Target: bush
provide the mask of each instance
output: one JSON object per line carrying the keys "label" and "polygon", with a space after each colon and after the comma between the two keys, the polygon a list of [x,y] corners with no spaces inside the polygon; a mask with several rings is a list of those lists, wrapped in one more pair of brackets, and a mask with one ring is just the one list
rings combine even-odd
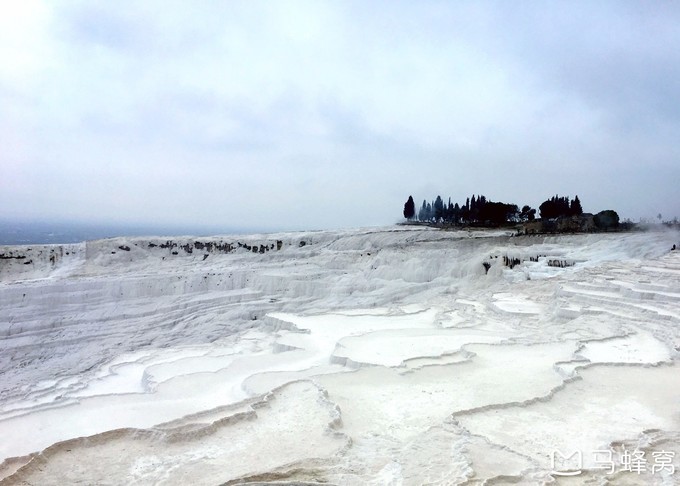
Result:
{"label": "bush", "polygon": [[597,213],[594,217],[594,223],[596,227],[603,230],[607,230],[617,228],[619,225],[619,215],[613,210],[604,210]]}

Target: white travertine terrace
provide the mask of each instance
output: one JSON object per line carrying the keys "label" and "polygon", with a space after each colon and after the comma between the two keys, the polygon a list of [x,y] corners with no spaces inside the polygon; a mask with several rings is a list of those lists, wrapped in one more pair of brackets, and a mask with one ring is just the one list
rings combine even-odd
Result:
{"label": "white travertine terrace", "polygon": [[[440,231],[424,228],[394,227],[376,229],[200,238],[117,238],[73,245],[1,247],[0,276],[0,462],[0,484],[230,484],[234,483],[419,484],[584,484],[675,484],[680,472],[652,471],[652,452],[673,451],[673,466],[680,470],[680,252],[668,252],[680,239],[677,232],[628,233],[516,237],[501,231]],[[617,454],[625,448],[646,451],[650,465],[644,473],[600,470],[590,451],[612,448]],[[569,481],[552,471],[550,455],[554,451],[583,453],[582,472]],[[503,265],[503,255],[523,261],[512,269]],[[203,250],[205,242],[220,243],[222,250]],[[574,266],[550,266],[549,260],[569,261]]]}

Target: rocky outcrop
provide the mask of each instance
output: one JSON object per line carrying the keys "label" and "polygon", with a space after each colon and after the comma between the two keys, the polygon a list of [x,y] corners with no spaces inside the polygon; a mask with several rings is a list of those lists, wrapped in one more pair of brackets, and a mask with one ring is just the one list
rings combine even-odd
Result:
{"label": "rocky outcrop", "polygon": [[593,215],[589,213],[585,213],[581,215],[566,217],[562,217],[554,219],[545,219],[523,223],[519,233],[526,235],[546,233],[575,233],[594,232],[599,230],[595,225]]}
{"label": "rocky outcrop", "polygon": [[[223,240],[203,240],[196,239],[189,241],[177,241],[173,240],[153,241],[146,240],[141,243],[141,247],[149,250],[159,249],[164,250],[169,250],[170,255],[192,255],[195,250],[202,255],[204,260],[209,254],[228,254],[238,250],[243,250],[254,253],[260,254],[264,254],[271,251],[279,251],[283,249],[284,244],[282,240],[278,240],[254,243],[241,241],[228,242]],[[130,247],[126,245],[120,245],[116,248],[126,251],[130,251]],[[301,247],[306,245],[307,243],[303,241],[297,245]],[[134,246],[140,247],[140,243],[138,241]]]}
{"label": "rocky outcrop", "polygon": [[10,280],[20,275],[26,278],[42,278],[48,275],[66,262],[73,262],[80,258],[84,249],[84,244],[65,244],[61,245],[15,245],[0,247],[0,281]]}

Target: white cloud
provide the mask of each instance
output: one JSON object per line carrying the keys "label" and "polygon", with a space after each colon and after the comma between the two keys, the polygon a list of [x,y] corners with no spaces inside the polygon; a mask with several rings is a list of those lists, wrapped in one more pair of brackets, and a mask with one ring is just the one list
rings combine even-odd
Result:
{"label": "white cloud", "polygon": [[667,198],[673,180],[679,180],[676,143],[679,118],[678,55],[673,47],[680,36],[679,12],[667,5],[664,12],[614,3],[510,4],[493,2],[458,3],[272,2],[70,2],[58,4],[34,1],[6,4],[0,20],[0,141],[4,152],[1,203],[19,216],[73,217],[283,227],[318,227],[395,221],[408,194],[419,200],[436,197],[432,190],[461,201],[472,192],[534,206],[556,191],[580,195],[588,211],[614,206],[635,218],[651,211],[680,212]]}

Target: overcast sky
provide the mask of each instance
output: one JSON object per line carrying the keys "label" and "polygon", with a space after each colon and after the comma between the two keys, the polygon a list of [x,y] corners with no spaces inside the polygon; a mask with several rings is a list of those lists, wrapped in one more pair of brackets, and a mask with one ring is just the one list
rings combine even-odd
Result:
{"label": "overcast sky", "polygon": [[680,2],[570,1],[559,2],[343,1],[72,1],[0,0],[0,213],[6,217],[265,229],[308,229],[389,224],[399,221],[405,200],[412,194],[418,205],[439,195],[461,202],[474,192],[490,199],[536,207],[552,194],[579,196],[586,212],[615,208],[623,218],[680,216]]}

